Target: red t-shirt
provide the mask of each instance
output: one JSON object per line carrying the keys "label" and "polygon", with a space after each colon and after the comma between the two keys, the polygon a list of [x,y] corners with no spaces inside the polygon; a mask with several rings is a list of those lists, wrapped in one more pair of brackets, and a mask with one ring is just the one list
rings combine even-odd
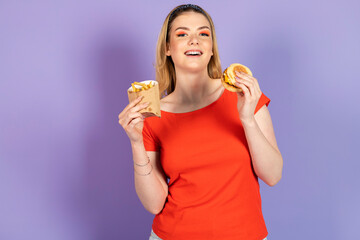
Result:
{"label": "red t-shirt", "polygon": [[[165,240],[208,240],[212,239],[231,240],[259,240],[267,237],[267,231],[261,209],[261,200],[258,179],[252,168],[251,159],[243,127],[239,118],[237,107],[237,94],[225,90],[216,101],[205,107],[191,112],[181,113],[172,113],[161,110],[161,118],[151,117],[145,119],[143,131],[144,144],[146,151],[160,151],[160,160],[166,175],[169,179],[167,200],[162,211],[155,216],[152,227],[156,235]],[[255,114],[264,104],[269,105],[270,100],[263,93],[256,107]]]}

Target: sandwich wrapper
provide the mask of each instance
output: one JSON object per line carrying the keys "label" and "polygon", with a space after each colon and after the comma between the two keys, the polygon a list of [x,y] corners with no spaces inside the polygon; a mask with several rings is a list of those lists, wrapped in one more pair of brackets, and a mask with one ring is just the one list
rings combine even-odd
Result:
{"label": "sandwich wrapper", "polygon": [[136,99],[140,96],[143,96],[143,99],[137,104],[140,104],[144,102],[148,102],[150,103],[146,108],[139,111],[145,118],[148,117],[154,116],[161,117],[160,104],[159,86],[157,81],[151,80],[146,80],[139,83],[150,84],[148,83],[152,83],[156,84],[148,89],[143,89],[142,85],[133,85],[137,88],[142,90],[137,92],[133,92],[133,88],[131,87],[127,90],[129,101],[130,102]]}

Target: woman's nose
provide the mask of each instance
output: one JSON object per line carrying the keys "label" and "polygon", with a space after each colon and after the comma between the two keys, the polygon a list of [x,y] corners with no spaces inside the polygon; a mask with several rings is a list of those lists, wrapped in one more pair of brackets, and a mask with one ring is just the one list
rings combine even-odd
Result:
{"label": "woman's nose", "polygon": [[189,44],[192,45],[198,45],[199,43],[199,38],[198,40],[197,36],[192,36],[189,41]]}

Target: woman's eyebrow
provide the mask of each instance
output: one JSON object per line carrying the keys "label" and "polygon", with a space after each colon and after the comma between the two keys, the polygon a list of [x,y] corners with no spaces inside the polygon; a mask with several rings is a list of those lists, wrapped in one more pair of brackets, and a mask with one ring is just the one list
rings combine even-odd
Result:
{"label": "woman's eyebrow", "polygon": [[[181,29],[184,30],[191,30],[189,28],[185,27],[179,27],[174,30],[176,31]],[[199,27],[198,30],[205,29],[209,29],[209,30],[211,29],[207,26],[201,26],[203,27]]]}

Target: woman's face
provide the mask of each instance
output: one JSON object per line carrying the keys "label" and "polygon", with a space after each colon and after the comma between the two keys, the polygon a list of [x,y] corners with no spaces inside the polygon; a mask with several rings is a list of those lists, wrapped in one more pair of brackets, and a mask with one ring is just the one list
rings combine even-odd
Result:
{"label": "woman's face", "polygon": [[212,48],[213,47],[210,24],[203,14],[192,12],[184,12],[175,19],[169,33],[169,41],[167,48],[166,55],[171,57],[174,63],[176,71],[180,70],[183,71],[192,72],[205,71],[213,53]]}

